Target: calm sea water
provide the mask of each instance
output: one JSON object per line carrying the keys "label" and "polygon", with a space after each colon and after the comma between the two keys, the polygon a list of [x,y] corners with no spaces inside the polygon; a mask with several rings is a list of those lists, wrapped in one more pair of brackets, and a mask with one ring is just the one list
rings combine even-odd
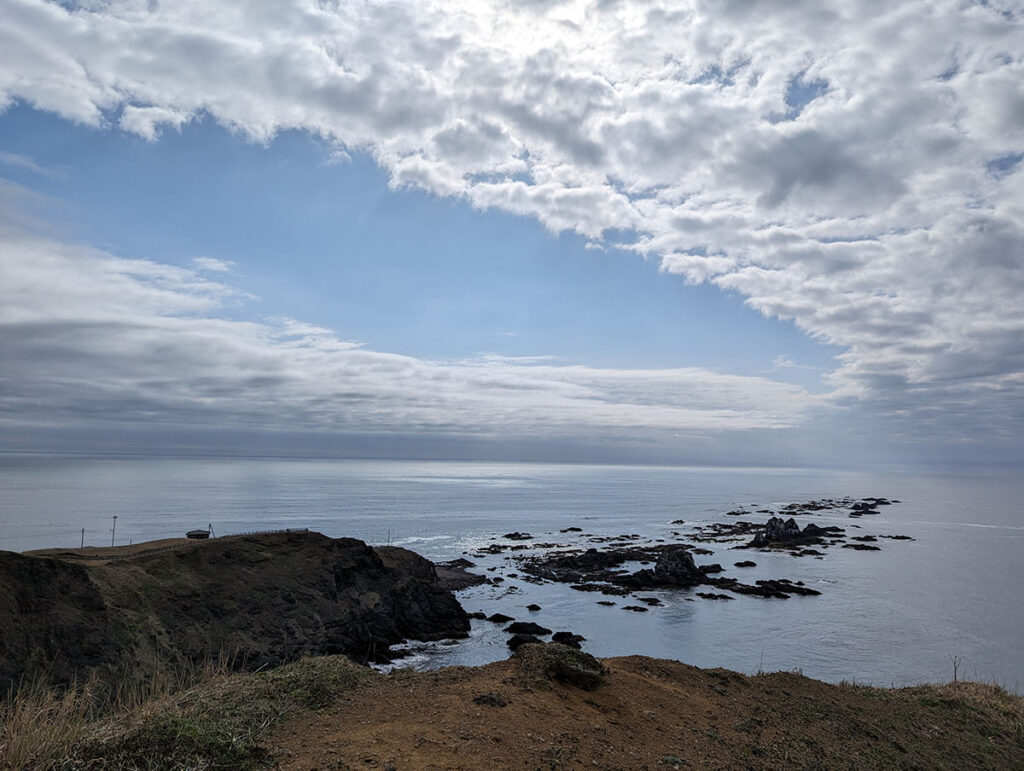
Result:
{"label": "calm sea water", "polygon": [[[860,525],[849,534],[907,534],[916,541],[881,541],[880,553],[831,548],[823,560],[719,549],[697,562],[720,562],[745,582],[767,577],[801,580],[823,592],[822,596],[777,600],[743,597],[729,603],[694,599],[688,592],[652,592],[666,604],[641,614],[595,604],[603,596],[576,592],[565,586],[536,586],[509,577],[502,585],[475,587],[459,594],[467,610],[497,611],[587,636],[586,649],[601,656],[637,653],[744,671],[794,669],[827,681],[853,680],[884,685],[950,680],[952,655],[961,657],[960,676],[995,681],[1019,692],[1024,685],[1024,480],[1014,475],[938,476],[793,470],[586,466],[546,464],[232,459],[97,459],[45,456],[0,456],[0,550],[79,545],[83,527],[86,545],[109,545],[114,514],[117,544],[183,535],[185,530],[212,524],[216,534],[289,527],[406,546],[434,560],[456,558],[511,530],[527,531],[546,540],[573,542],[556,531],[574,525],[599,536],[636,532],[650,539],[671,537],[672,520],[685,519],[688,525],[730,520],[722,515],[739,505],[765,508],[822,497],[881,496],[902,500],[879,515],[851,521],[841,510],[803,519],[823,524]],[[436,645],[416,650],[410,661],[420,666],[482,663],[506,656],[505,636],[496,625],[477,621],[470,639],[455,645]],[[479,569],[496,568],[489,575],[516,573],[516,567],[500,556],[478,561]],[[757,569],[734,569],[732,562],[754,558]],[[524,608],[533,601],[544,608],[533,614]]]}

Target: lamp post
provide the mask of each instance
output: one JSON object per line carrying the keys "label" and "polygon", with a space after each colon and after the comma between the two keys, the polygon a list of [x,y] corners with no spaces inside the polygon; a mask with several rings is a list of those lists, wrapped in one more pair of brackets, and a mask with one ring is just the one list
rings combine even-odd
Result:
{"label": "lamp post", "polygon": [[114,541],[116,530],[116,525],[117,515],[113,515],[113,521],[111,543],[111,547],[115,546],[114,545]]}

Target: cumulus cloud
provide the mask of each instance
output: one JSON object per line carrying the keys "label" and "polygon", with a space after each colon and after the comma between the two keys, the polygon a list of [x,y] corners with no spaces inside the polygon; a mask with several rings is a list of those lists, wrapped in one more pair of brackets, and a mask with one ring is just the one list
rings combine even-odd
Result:
{"label": "cumulus cloud", "polygon": [[1024,271],[1024,21],[1019,3],[946,1],[753,3],[734,1],[528,3],[476,0],[453,3],[327,2],[149,3],[127,0],[72,5],[33,0],[0,0],[0,106],[17,99],[90,125],[116,126],[151,140],[203,113],[258,142],[295,127],[326,139],[339,154],[365,150],[400,184],[536,217],[551,229],[578,231],[599,247],[615,233],[635,233],[622,247],[662,260],[665,271],[740,293],[763,314],[792,320],[809,334],[847,350],[831,379],[838,400],[859,400],[893,416],[974,413],[977,431],[1020,422]]}

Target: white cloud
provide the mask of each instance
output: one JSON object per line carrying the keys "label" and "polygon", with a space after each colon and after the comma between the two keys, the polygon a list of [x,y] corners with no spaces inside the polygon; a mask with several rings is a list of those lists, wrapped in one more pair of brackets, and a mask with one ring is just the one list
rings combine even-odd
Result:
{"label": "white cloud", "polygon": [[231,271],[235,264],[233,261],[209,257],[195,257],[192,261],[196,268],[205,271],[221,273]]}
{"label": "white cloud", "polygon": [[[369,151],[399,184],[536,217],[553,230],[574,230],[601,246],[610,228],[638,234],[627,246],[662,260],[666,271],[741,293],[760,312],[794,320],[802,330],[847,350],[832,381],[840,398],[858,398],[894,415],[974,409],[980,431],[999,413],[1020,420],[1024,284],[1024,172],[1019,162],[993,172],[991,163],[1024,153],[1024,20],[1018,3],[913,0],[906,2],[636,2],[520,3],[492,1],[345,4],[293,0],[276,4],[114,1],[71,9],[41,0],[0,0],[0,105],[18,98],[76,121],[121,127],[153,140],[162,125],[178,126],[202,112],[259,142],[294,127],[327,139],[341,157],[355,149]],[[816,84],[795,107],[786,101],[794,84]]]}
{"label": "white cloud", "polygon": [[145,260],[124,258],[9,228],[0,231],[0,355],[5,364],[0,386],[0,424],[75,427],[127,423],[151,429],[188,426],[317,432],[447,434],[553,439],[598,436],[655,440],[671,432],[724,432],[792,427],[802,422],[819,401],[801,388],[761,378],[729,376],[701,369],[619,370],[553,364],[544,356],[510,358],[491,355],[460,362],[440,362],[369,350],[324,328],[283,317],[251,322],[223,319],[223,303],[246,296],[227,284],[212,281],[199,272]]}
{"label": "white cloud", "polygon": [[18,168],[30,171],[36,174],[50,178],[60,178],[64,175],[58,171],[41,166],[31,158],[22,154],[4,152],[0,151],[0,163],[10,167]]}

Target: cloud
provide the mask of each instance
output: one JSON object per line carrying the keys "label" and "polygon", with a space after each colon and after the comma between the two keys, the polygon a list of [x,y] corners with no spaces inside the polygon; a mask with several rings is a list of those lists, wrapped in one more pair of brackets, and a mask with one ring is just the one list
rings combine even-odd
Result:
{"label": "cloud", "polygon": [[[855,400],[895,419],[918,414],[939,434],[944,425],[934,412],[976,414],[975,434],[1021,423],[1024,256],[1024,170],[1014,159],[1024,153],[1024,19],[1016,3],[914,0],[896,4],[838,2],[585,2],[337,3],[296,0],[274,4],[149,3],[126,0],[76,6],[32,0],[0,0],[0,105],[20,100],[86,124],[120,127],[151,139],[204,113],[254,141],[265,142],[284,129],[301,129],[326,140],[338,154],[367,151],[390,173],[393,182],[537,218],[552,230],[576,231],[600,247],[617,231],[638,234],[626,247],[661,260],[665,271],[743,295],[750,306],[846,350],[831,380],[839,401]],[[949,418],[947,436],[955,439],[965,423]]]}
{"label": "cloud", "polygon": [[196,257],[191,261],[199,270],[222,273],[232,270],[235,264],[233,261],[209,257]]}
{"label": "cloud", "polygon": [[64,176],[61,172],[41,166],[35,162],[32,158],[21,154],[5,152],[0,151],[0,164],[15,168],[20,168],[51,179],[59,179]]}
{"label": "cloud", "polygon": [[0,425],[100,429],[118,425],[143,426],[156,433],[188,426],[218,429],[363,434],[450,435],[545,439],[600,437],[656,441],[674,433],[730,432],[791,427],[804,421],[818,401],[801,388],[763,378],[730,376],[701,369],[623,370],[557,365],[544,356],[511,358],[489,355],[468,361],[442,362],[371,350],[324,328],[287,318],[240,322],[224,318],[225,303],[245,302],[246,293],[197,271],[139,259],[131,259],[7,227],[0,231],[0,356],[5,364],[0,386]]}

